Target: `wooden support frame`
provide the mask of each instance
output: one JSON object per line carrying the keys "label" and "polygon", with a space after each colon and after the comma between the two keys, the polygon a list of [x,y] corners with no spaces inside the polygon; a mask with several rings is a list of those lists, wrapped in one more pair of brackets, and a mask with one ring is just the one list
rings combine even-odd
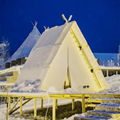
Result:
{"label": "wooden support frame", "polygon": [[23,109],[22,111],[23,104],[22,106],[23,98],[24,97],[21,97],[20,102],[20,115],[23,115]]}
{"label": "wooden support frame", "polygon": [[[16,107],[16,106],[19,102],[20,100],[19,98],[19,101],[17,101],[13,107],[9,112],[9,114],[12,114],[13,113],[20,108],[20,106]],[[26,100],[23,104],[22,102],[22,106],[29,102],[31,99]],[[21,98],[21,97],[20,96],[20,98]]]}
{"label": "wooden support frame", "polygon": [[[9,112],[9,114],[11,114],[17,110],[20,109],[20,114],[23,114],[22,107],[32,99],[34,100],[34,118],[37,117],[37,103],[36,99],[41,99],[42,103],[41,101],[41,105],[43,108],[43,101],[44,99],[48,100],[48,95],[49,95],[49,100],[50,98],[53,102],[52,107],[52,120],[56,120],[57,119],[56,116],[56,112],[59,98],[60,99],[71,99],[72,101],[72,110],[75,106],[74,107],[75,99],[81,99],[82,101],[82,113],[85,112],[85,108],[87,101],[90,102],[94,101],[97,102],[103,102],[96,98],[111,98],[109,97],[114,98],[120,98],[120,94],[104,94],[100,93],[96,94],[92,93],[90,94],[88,93],[84,94],[80,93],[74,94],[70,94],[66,93],[68,94],[63,93],[62,95],[62,93],[58,94],[48,94],[47,95],[42,93],[43,94],[34,93],[34,94],[32,93],[28,94],[24,93],[26,94],[20,93],[22,94],[14,93],[10,93],[8,94],[4,92],[5,93],[0,93],[0,97],[5,97],[9,99],[14,98],[18,98],[16,103],[12,106],[14,107],[11,106],[11,108]],[[16,107],[16,106],[19,102],[20,106]],[[120,102],[120,99],[117,100]],[[9,104],[11,103],[9,102],[8,102]],[[97,99],[92,99],[95,98]],[[23,101],[24,99],[24,103]]]}
{"label": "wooden support frame", "polygon": [[56,99],[56,109],[58,109],[58,99]]}
{"label": "wooden support frame", "polygon": [[16,107],[19,102],[21,98],[21,96],[17,101],[9,111],[9,114],[12,114],[14,111],[15,106]]}
{"label": "wooden support frame", "polygon": [[82,98],[82,113],[86,112],[85,111],[85,95],[83,93]]}
{"label": "wooden support frame", "polygon": [[106,70],[106,75],[108,78],[109,74],[109,70]]}
{"label": "wooden support frame", "polygon": [[42,97],[40,100],[40,106],[41,104],[40,108],[42,109],[43,107],[43,103],[44,101]]}
{"label": "wooden support frame", "polygon": [[11,97],[8,97],[8,110],[12,109],[11,108]]}
{"label": "wooden support frame", "polygon": [[75,99],[72,99],[72,112],[75,108]]}
{"label": "wooden support frame", "polygon": [[116,71],[116,75],[118,75],[118,71]]}
{"label": "wooden support frame", "polygon": [[57,106],[56,102],[56,98],[54,98],[53,101],[52,114],[52,120],[56,120],[56,106]]}
{"label": "wooden support frame", "polygon": [[34,118],[38,117],[37,116],[37,101],[35,97],[34,99]]}

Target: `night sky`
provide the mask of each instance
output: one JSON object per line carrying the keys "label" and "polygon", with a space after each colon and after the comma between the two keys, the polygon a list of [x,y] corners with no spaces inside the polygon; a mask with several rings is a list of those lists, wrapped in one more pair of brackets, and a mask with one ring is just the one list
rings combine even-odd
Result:
{"label": "night sky", "polygon": [[11,54],[20,46],[27,36],[32,29],[33,25],[31,24],[37,21],[38,23],[38,28],[42,34],[44,29],[43,26],[47,26],[51,27],[56,25],[60,25],[64,23],[64,22],[61,17],[62,12],[63,13],[68,17],[72,14],[73,16],[72,20],[76,20],[83,33],[89,44],[93,52],[118,52],[118,46],[120,43],[120,0],[0,0],[0,40],[5,39],[7,39],[10,43],[10,52]]}

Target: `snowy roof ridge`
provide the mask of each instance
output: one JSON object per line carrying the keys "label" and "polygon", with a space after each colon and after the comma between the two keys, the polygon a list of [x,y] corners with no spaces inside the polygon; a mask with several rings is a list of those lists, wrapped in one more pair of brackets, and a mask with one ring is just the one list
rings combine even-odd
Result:
{"label": "snowy roof ridge", "polygon": [[28,57],[33,47],[40,38],[41,34],[38,29],[37,26],[37,25],[36,23],[33,27],[32,31],[29,33],[27,37],[21,45],[15,52],[8,61],[16,60],[17,58]]}

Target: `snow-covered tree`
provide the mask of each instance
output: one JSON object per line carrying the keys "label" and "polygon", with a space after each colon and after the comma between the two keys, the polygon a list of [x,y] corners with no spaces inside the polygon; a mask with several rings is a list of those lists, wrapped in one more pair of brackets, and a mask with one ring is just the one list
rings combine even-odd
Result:
{"label": "snow-covered tree", "polygon": [[4,41],[0,42],[0,62],[1,66],[7,59],[8,61],[9,55],[9,42],[6,40],[2,40]]}

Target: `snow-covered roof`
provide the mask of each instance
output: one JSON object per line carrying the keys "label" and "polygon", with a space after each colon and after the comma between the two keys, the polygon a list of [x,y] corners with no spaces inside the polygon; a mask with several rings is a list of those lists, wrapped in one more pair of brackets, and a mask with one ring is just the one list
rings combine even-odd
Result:
{"label": "snow-covered roof", "polygon": [[[46,72],[48,69],[51,62],[55,56],[58,50],[63,39],[58,39],[58,38],[61,34],[61,33],[65,27],[65,25],[61,25],[63,26],[57,26],[50,29],[45,30],[41,36],[40,39],[33,48],[26,63],[25,64],[22,70],[18,80],[17,79],[17,84],[25,84],[25,85],[29,83],[29,87],[30,86],[35,83],[37,83],[36,86],[34,85],[37,92],[37,88],[41,87],[40,86],[40,80],[44,79]],[[24,91],[25,89],[24,85],[22,85],[22,89],[24,86]],[[71,24],[67,25],[70,26],[70,25]],[[33,91],[33,88],[32,89]]]}
{"label": "snow-covered roof", "polygon": [[31,51],[33,47],[40,38],[41,35],[39,31],[36,26],[36,24],[33,28],[33,29],[29,34],[28,36],[22,44],[11,57],[8,61],[16,60],[17,58],[28,57],[30,52],[31,52]]}

